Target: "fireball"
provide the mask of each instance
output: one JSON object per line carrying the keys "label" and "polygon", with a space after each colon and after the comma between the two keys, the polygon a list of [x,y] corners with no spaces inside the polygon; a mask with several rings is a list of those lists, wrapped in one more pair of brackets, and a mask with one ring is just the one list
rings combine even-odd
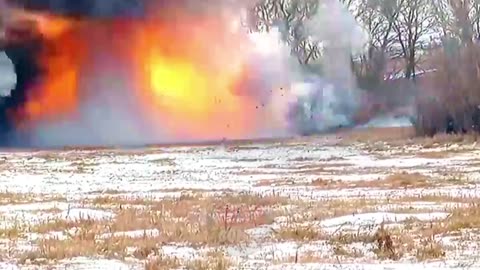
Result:
{"label": "fireball", "polygon": [[15,8],[9,9],[10,16],[19,22],[35,22],[37,29],[37,31],[41,33],[44,38],[48,39],[52,39],[56,38],[70,29],[74,28],[77,23],[71,19],[59,16],[55,16],[47,13],[37,12],[33,12],[21,9]]}
{"label": "fireball", "polygon": [[[123,60],[120,62],[130,70],[128,77],[131,94],[126,98],[134,100],[132,104],[137,104],[141,113],[140,118],[160,133],[167,131],[178,138],[200,140],[226,138],[243,138],[254,131],[257,125],[254,114],[258,113],[251,97],[241,94],[241,89],[249,73],[245,71],[248,60],[248,43],[247,32],[232,30],[232,24],[225,20],[225,16],[214,16],[207,14],[195,14],[176,10],[175,18],[167,18],[154,12],[139,20],[84,21],[80,22],[65,18],[41,14],[26,14],[35,19],[44,38],[43,48],[38,58],[39,64],[43,70],[43,76],[28,94],[26,104],[16,113],[24,119],[19,124],[53,122],[77,117],[81,108],[99,92],[107,92],[112,95],[117,95],[109,89],[91,89],[93,85],[88,83],[90,76],[103,76],[94,72],[91,67],[101,65],[92,56],[104,53]],[[162,9],[162,14],[169,14]]]}
{"label": "fireball", "polygon": [[211,133],[227,136],[243,136],[252,124],[248,101],[240,96],[235,95],[235,87],[242,82],[242,71],[245,59],[245,54],[231,50],[243,42],[239,36],[232,35],[227,38],[223,38],[227,30],[220,20],[199,19],[189,22],[187,18],[182,20],[182,24],[174,24],[167,22],[159,24],[153,20],[140,27],[134,42],[134,58],[138,60],[136,65],[139,72],[140,95],[148,115],[155,117],[162,116],[166,119],[165,128],[178,130],[179,136],[191,136],[208,138]]}

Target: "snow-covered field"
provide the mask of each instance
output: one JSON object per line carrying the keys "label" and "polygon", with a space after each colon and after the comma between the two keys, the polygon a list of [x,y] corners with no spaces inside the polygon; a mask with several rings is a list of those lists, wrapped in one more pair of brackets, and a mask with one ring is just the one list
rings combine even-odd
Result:
{"label": "snow-covered field", "polygon": [[480,186],[480,149],[475,143],[439,144],[422,145],[414,142],[372,144],[341,141],[330,136],[259,144],[172,147],[120,150],[7,151],[0,153],[0,269],[408,269],[479,268],[480,220]]}

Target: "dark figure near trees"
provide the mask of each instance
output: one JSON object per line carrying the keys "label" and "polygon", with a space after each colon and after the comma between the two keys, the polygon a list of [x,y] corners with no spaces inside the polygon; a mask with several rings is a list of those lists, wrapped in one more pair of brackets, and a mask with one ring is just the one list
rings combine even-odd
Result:
{"label": "dark figure near trees", "polygon": [[456,134],[457,132],[455,128],[455,122],[453,117],[449,114],[448,114],[445,121],[446,131],[447,134]]}

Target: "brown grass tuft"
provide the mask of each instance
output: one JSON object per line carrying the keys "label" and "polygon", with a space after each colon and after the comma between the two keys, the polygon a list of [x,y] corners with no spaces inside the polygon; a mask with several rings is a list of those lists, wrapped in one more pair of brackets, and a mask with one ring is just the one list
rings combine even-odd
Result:
{"label": "brown grass tuft", "polygon": [[386,177],[385,179],[380,181],[379,185],[385,186],[389,188],[420,188],[429,186],[430,178],[426,176],[419,173],[411,173],[404,172],[400,173],[396,173]]}
{"label": "brown grass tuft", "polygon": [[392,174],[380,180],[370,180],[348,181],[331,180],[317,179],[312,181],[310,185],[320,189],[337,189],[360,188],[390,189],[411,188],[422,188],[432,186],[435,184],[428,176],[423,175],[419,173],[412,173],[403,172]]}
{"label": "brown grass tuft", "polygon": [[313,225],[308,226],[296,224],[294,225],[289,225],[283,226],[278,230],[273,230],[274,235],[274,239],[283,241],[290,240],[302,242],[314,241],[324,239],[324,235],[318,230],[312,227]]}
{"label": "brown grass tuft", "polygon": [[160,255],[152,258],[146,261],[145,266],[145,270],[167,270],[179,268],[181,265],[180,261],[176,258],[172,258],[164,255]]}
{"label": "brown grass tuft", "polygon": [[229,269],[232,265],[232,263],[226,256],[224,252],[217,250],[218,251],[209,252],[206,259],[198,259],[188,263],[187,264],[186,268],[192,270],[225,270]]}
{"label": "brown grass tuft", "polygon": [[444,246],[440,243],[435,241],[432,239],[427,239],[429,240],[424,240],[420,242],[420,245],[417,250],[416,255],[417,260],[420,261],[432,260],[441,258],[445,257],[446,254]]}
{"label": "brown grass tuft", "polygon": [[57,194],[42,194],[42,195],[30,193],[20,193],[5,191],[0,192],[0,205],[19,204],[33,203],[46,202],[65,202],[67,201],[65,197]]}
{"label": "brown grass tuft", "polygon": [[[115,215],[111,220],[96,220],[88,217],[80,218],[76,220],[65,220],[61,218],[50,219],[26,228],[13,229],[3,232],[0,236],[17,237],[24,231],[42,234],[47,234],[51,232],[62,232],[66,238],[41,239],[36,242],[37,249],[23,255],[21,262],[45,260],[49,261],[81,256],[102,256],[112,258],[120,258],[133,257],[140,259],[146,259],[152,256],[161,256],[158,247],[160,243],[188,243],[192,246],[212,246],[235,245],[249,241],[249,235],[244,231],[265,224],[271,224],[276,216],[284,213],[274,208],[289,203],[289,199],[273,195],[246,194],[227,194],[216,197],[192,196],[183,196],[179,198],[168,198],[160,200],[143,200],[118,196],[102,196],[91,200],[96,205],[108,205]],[[201,261],[196,263],[200,270],[205,261]],[[142,207],[134,207],[130,203],[142,204]],[[209,260],[208,265],[215,264]],[[144,231],[143,235],[137,233]],[[223,265],[223,260],[218,265]]]}
{"label": "brown grass tuft", "polygon": [[382,225],[377,231],[374,236],[374,241],[376,242],[377,246],[374,250],[374,251],[377,255],[380,258],[386,258],[394,260],[400,259],[398,258],[401,257],[397,253],[394,246],[392,235],[384,228],[383,223]]}
{"label": "brown grass tuft", "polygon": [[368,128],[352,130],[349,130],[345,132],[340,132],[339,134],[342,138],[344,143],[361,142],[365,143],[366,142],[391,141],[403,141],[411,139],[415,136],[414,129],[410,127],[391,127],[387,128]]}
{"label": "brown grass tuft", "polygon": [[5,228],[0,228],[0,239],[4,239],[15,240],[19,238],[23,233],[25,229],[26,226],[21,223],[18,219],[16,219],[10,223],[12,224],[4,227]]}
{"label": "brown grass tuft", "polygon": [[360,258],[364,256],[365,255],[361,250],[354,248],[349,249],[342,245],[335,245],[333,248],[334,255],[337,256],[349,258]]}

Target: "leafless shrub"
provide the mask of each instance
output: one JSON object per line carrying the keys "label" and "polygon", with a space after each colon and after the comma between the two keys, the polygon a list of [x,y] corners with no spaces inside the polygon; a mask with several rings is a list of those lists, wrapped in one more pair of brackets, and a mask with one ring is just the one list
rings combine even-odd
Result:
{"label": "leafless shrub", "polygon": [[421,135],[432,136],[438,133],[447,132],[457,133],[480,132],[480,93],[479,89],[480,81],[480,48],[474,44],[469,44],[465,46],[456,48],[450,52],[445,49],[439,52],[434,55],[437,68],[436,72],[424,79],[423,94],[419,96],[417,103],[417,116],[414,122],[417,135]]}

